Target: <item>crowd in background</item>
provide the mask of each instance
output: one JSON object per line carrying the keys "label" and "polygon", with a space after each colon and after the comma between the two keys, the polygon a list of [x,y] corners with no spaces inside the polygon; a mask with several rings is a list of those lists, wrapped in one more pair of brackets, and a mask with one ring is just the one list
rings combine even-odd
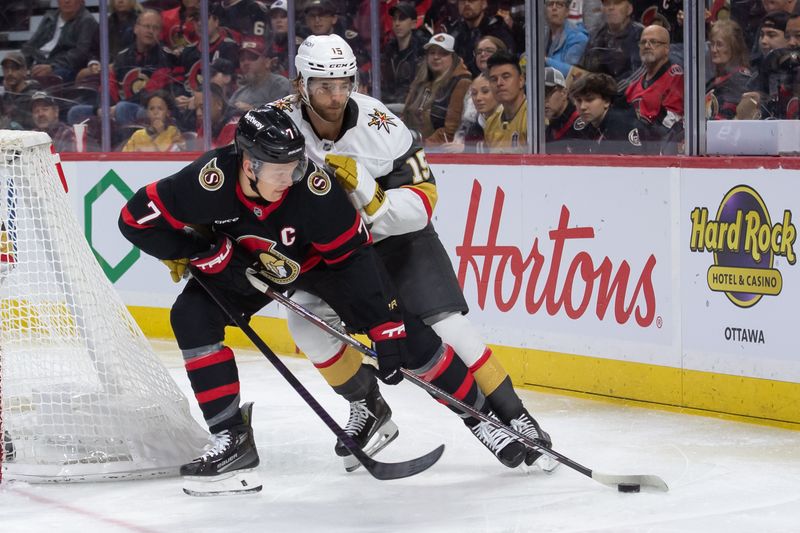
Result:
{"label": "crowd in background", "polygon": [[[0,128],[48,131],[60,151],[99,151],[102,112],[110,114],[112,149],[126,151],[174,151],[203,149],[202,45],[207,42],[211,59],[209,74],[210,145],[214,147],[231,143],[238,117],[249,109],[293,93],[293,82],[289,80],[288,11],[286,0],[209,0],[207,37],[200,34],[200,0],[109,0],[110,108],[105,112],[100,105],[100,58],[98,13],[89,11],[82,0],[57,0],[57,8],[46,12],[19,50],[1,50],[3,86]],[[681,154],[684,134],[683,23],[682,0],[538,0],[543,3],[545,56],[543,119],[546,125],[546,148],[549,153]],[[381,100],[421,136],[427,151],[504,153],[528,151],[524,2],[520,0],[383,0],[379,2]],[[800,119],[800,0],[708,0],[706,14],[706,117],[711,120]],[[296,45],[309,35],[339,34],[350,44],[359,62],[359,92],[372,92],[371,34],[369,0],[297,0],[296,4]]]}

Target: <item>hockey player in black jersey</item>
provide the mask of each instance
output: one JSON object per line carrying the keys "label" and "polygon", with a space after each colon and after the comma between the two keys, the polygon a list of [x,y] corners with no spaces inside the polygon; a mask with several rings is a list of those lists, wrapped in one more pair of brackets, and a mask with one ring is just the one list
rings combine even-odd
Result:
{"label": "hockey player in black jersey", "polygon": [[[405,358],[405,331],[401,314],[382,264],[376,257],[367,228],[337,183],[323,170],[306,160],[303,136],[282,111],[271,109],[246,113],[239,122],[235,144],[208,152],[177,173],[141,188],[122,209],[119,226],[124,236],[145,252],[167,263],[177,281],[191,264],[248,317],[272,301],[248,281],[247,268],[257,269],[281,290],[295,286],[323,297],[356,329],[369,334],[379,355],[379,377],[391,384],[403,378],[398,369]],[[261,486],[253,470],[259,463],[250,422],[251,403],[240,408],[239,381],[233,351],[224,345],[224,329],[230,320],[193,278],[189,280],[171,309],[171,322],[194,393],[213,438],[207,453],[180,469],[194,492],[226,492],[236,490],[259,490]],[[433,354],[440,341],[434,337],[414,347],[421,353]],[[213,489],[202,489],[202,480],[214,480]]]}
{"label": "hockey player in black jersey", "polygon": [[[445,341],[436,358],[424,364],[406,366],[425,379],[445,389],[471,390],[477,386],[478,402],[484,412],[493,412],[500,420],[531,437],[550,443],[550,437],[524,407],[507,373],[464,316],[469,311],[449,259],[430,221],[437,198],[436,183],[421,147],[404,124],[379,101],[354,91],[357,84],[357,61],[347,42],[335,35],[309,36],[299,48],[296,58],[298,94],[269,104],[285,110],[306,137],[308,158],[331,169],[370,228],[378,252],[398,289],[407,324],[411,316],[433,329]],[[396,430],[387,416],[376,416],[370,405],[385,406],[374,378],[359,371],[361,356],[356,351],[290,313],[289,327],[295,341],[336,391],[350,401],[350,420],[345,428],[371,454],[371,437]],[[558,464],[490,425],[467,416],[464,421],[474,435],[505,465],[514,468],[524,461],[550,471]],[[338,321],[335,311],[317,296],[299,290],[292,298],[331,323]],[[351,470],[359,465],[339,442],[335,452],[345,458],[345,468]],[[370,390],[368,396],[356,395],[355,391]],[[380,410],[390,415],[387,405]]]}

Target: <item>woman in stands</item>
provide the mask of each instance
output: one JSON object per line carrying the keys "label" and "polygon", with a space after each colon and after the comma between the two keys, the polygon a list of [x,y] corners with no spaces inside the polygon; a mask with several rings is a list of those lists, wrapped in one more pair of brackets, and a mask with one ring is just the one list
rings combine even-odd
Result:
{"label": "woman in stands", "polygon": [[179,130],[173,123],[172,112],[173,106],[171,98],[165,91],[156,91],[146,97],[144,101],[148,125],[144,128],[135,131],[122,149],[126,152],[158,152],[179,151],[185,148],[184,140]]}
{"label": "woman in stands", "polygon": [[416,77],[412,83],[406,100],[402,118],[408,127],[419,132],[423,140],[425,149],[437,149],[443,144],[452,141],[461,122],[465,94],[471,82],[471,76],[462,59],[454,53],[454,38],[447,34],[441,33],[433,36],[424,47],[426,51],[426,61],[419,66]]}
{"label": "woman in stands", "polygon": [[133,44],[135,39],[133,32],[137,17],[144,10],[137,0],[111,0],[109,7],[110,13],[108,17],[109,53],[112,59],[122,50]]}
{"label": "woman in stands", "polygon": [[749,54],[742,29],[734,20],[718,20],[711,28],[709,35],[709,44],[710,58],[714,68],[714,77],[706,83],[706,115],[708,119],[716,120],[733,119],[736,114],[736,108],[752,76],[749,67]]}

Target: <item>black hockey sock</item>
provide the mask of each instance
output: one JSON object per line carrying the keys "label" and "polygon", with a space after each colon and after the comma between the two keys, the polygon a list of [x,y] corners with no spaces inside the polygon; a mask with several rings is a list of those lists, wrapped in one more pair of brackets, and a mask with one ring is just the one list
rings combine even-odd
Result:
{"label": "black hockey sock", "polygon": [[233,350],[220,344],[188,350],[183,350],[184,363],[194,393],[211,433],[215,433],[244,423],[239,408],[239,393],[240,385]]}
{"label": "black hockey sock", "polygon": [[[458,357],[450,346],[443,344],[436,354],[424,367],[413,370],[417,375],[474,408],[484,413],[488,413],[489,407],[483,394],[478,387],[473,376],[462,360]],[[454,412],[461,415],[467,425],[472,426],[479,422],[474,417],[466,417],[456,408],[446,404],[446,402],[438,400]]]}
{"label": "black hockey sock", "polygon": [[372,392],[378,390],[378,383],[372,366],[362,364],[351,378],[340,385],[332,387],[335,392],[351,402],[362,400],[366,398]]}
{"label": "black hockey sock", "polygon": [[522,402],[513,387],[510,377],[488,346],[480,359],[473,364],[469,368],[481,390],[485,395],[493,411],[504,423],[509,424],[511,420],[520,416],[524,411]]}

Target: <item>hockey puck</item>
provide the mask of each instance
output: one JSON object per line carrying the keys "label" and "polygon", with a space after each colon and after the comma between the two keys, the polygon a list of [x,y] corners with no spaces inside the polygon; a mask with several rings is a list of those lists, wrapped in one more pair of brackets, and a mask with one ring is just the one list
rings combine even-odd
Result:
{"label": "hockey puck", "polygon": [[618,491],[625,493],[636,493],[640,492],[641,485],[633,483],[619,483],[618,486]]}

